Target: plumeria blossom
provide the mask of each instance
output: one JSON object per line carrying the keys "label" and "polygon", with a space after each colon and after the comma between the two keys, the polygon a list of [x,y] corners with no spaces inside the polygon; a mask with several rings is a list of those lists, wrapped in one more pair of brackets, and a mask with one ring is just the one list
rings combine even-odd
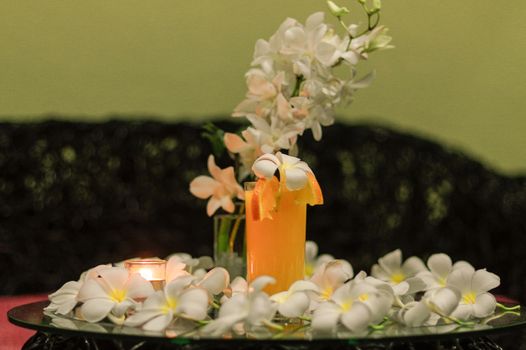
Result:
{"label": "plumeria blossom", "polygon": [[278,305],[278,312],[285,317],[298,317],[303,315],[309,307],[311,303],[309,293],[319,293],[319,287],[311,281],[304,281],[300,280],[293,283],[287,291],[277,293],[271,296],[270,300],[274,302]]}
{"label": "plumeria blossom", "polygon": [[415,277],[419,272],[427,270],[421,259],[413,256],[402,263],[402,252],[398,249],[387,254],[378,260],[378,264],[373,265],[371,272],[372,276],[381,280],[389,283],[392,285],[396,295],[401,295],[412,294],[425,288],[424,282],[420,278]]}
{"label": "plumeria blossom", "polygon": [[353,277],[353,268],[346,260],[332,260],[321,265],[317,268],[310,280],[318,286],[320,292],[318,297],[320,301],[325,301],[330,299],[335,291],[336,290]]}
{"label": "plumeria blossom", "polygon": [[333,256],[329,254],[323,254],[318,256],[318,245],[313,241],[306,241],[305,252],[305,277],[310,278],[318,267],[327,262],[334,260]]}
{"label": "plumeria blossom", "polygon": [[212,258],[208,256],[204,256],[197,258],[193,258],[190,254],[184,253],[176,253],[167,257],[166,276],[166,281],[168,282],[180,276],[189,275],[191,274],[197,278],[202,278],[206,274],[208,270],[215,266]]}
{"label": "plumeria blossom", "polygon": [[233,167],[228,167],[224,169],[219,168],[215,163],[213,154],[208,157],[208,169],[212,177],[201,175],[194,179],[190,184],[190,192],[197,197],[204,199],[210,198],[207,205],[207,215],[212,216],[219,207],[230,213],[234,212],[235,208],[232,198],[244,199],[244,192],[243,190],[236,180]]}
{"label": "plumeria blossom", "polygon": [[145,300],[140,310],[125,320],[124,325],[135,327],[140,326],[145,330],[158,332],[164,330],[171,324],[175,317],[180,317],[193,320],[202,320],[207,317],[208,301],[208,295],[205,289],[189,287],[193,280],[192,276],[183,276],[175,279],[166,285],[164,290],[153,293]]}
{"label": "plumeria blossom", "polygon": [[453,264],[451,258],[445,254],[441,253],[439,254],[434,254],[429,257],[427,261],[427,266],[430,271],[422,271],[417,274],[417,277],[421,278],[426,284],[426,290],[430,290],[447,286],[447,278],[454,270],[465,267],[472,269],[474,268],[467,262],[463,261],[459,261]]}
{"label": "plumeria blossom", "polygon": [[308,180],[308,174],[312,174],[312,172],[306,163],[297,158],[279,152],[275,155],[271,154],[265,154],[258,158],[255,162],[252,169],[256,175],[261,178],[272,179],[277,170],[279,170],[280,176],[280,181],[286,185],[287,189],[292,191],[302,189],[307,185]]}
{"label": "plumeria blossom", "polygon": [[463,320],[467,320],[474,317],[481,318],[491,315],[494,311],[496,307],[496,298],[488,291],[497,287],[500,285],[500,278],[496,275],[483,269],[475,271],[472,267],[464,266],[464,267],[456,269],[449,275],[447,282],[448,287],[456,289],[460,292],[461,298],[460,303],[452,314],[453,317]]}
{"label": "plumeria blossom", "polygon": [[49,295],[50,304],[44,310],[64,315],[65,315],[71,312],[79,302],[78,297],[79,292],[85,280],[98,277],[98,270],[105,269],[111,267],[111,265],[99,265],[87,271],[82,273],[78,281],[70,281],[66,283],[57,291]]}
{"label": "plumeria blossom", "polygon": [[136,299],[145,298],[154,292],[152,284],[138,274],[134,274],[130,275],[126,269],[119,267],[110,267],[97,271],[99,277],[93,278],[87,278],[80,290],[78,296],[78,300],[83,303],[80,310],[82,317],[89,322],[97,322],[108,316],[114,323],[123,323],[125,314],[129,309],[133,309],[137,304]]}
{"label": "plumeria blossom", "polygon": [[257,327],[268,325],[272,325],[272,320],[277,310],[276,306],[262,290],[268,283],[275,283],[275,279],[268,276],[260,276],[251,283],[248,289],[247,293],[239,293],[232,295],[232,297],[223,303],[219,311],[217,318],[206,325],[202,329],[203,333],[214,335],[221,335],[230,330],[236,325],[241,324],[246,328]]}
{"label": "plumeria blossom", "polygon": [[385,289],[377,287],[362,280],[357,280],[343,285],[336,290],[329,300],[319,305],[313,313],[312,322],[312,327],[314,331],[329,332],[333,332],[339,323],[343,324],[350,331],[358,333],[366,330],[368,326],[376,323],[383,319],[389,310],[393,300],[393,296]]}

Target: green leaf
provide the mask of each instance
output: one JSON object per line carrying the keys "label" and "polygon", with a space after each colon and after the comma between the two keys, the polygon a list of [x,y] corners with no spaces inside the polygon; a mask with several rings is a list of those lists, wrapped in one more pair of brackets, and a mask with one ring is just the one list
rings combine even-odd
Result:
{"label": "green leaf", "polygon": [[204,130],[201,135],[206,139],[210,141],[212,147],[212,151],[215,157],[220,157],[225,152],[224,137],[224,131],[213,124],[214,123],[208,122],[203,127]]}

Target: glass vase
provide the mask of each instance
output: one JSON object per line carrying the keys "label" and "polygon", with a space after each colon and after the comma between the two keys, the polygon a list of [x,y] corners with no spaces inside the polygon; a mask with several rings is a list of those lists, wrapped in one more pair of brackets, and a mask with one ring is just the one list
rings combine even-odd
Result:
{"label": "glass vase", "polygon": [[236,205],[236,210],[235,214],[219,214],[214,216],[214,258],[216,266],[224,267],[229,273],[231,280],[238,276],[246,277],[246,255],[245,232],[245,225],[244,204]]}
{"label": "glass vase", "polygon": [[276,278],[276,283],[266,287],[265,291],[270,294],[288,290],[291,284],[296,281],[304,278],[304,262],[306,231],[306,204],[297,201],[296,193],[285,189],[282,190],[276,209],[272,213],[272,219],[266,218],[259,220],[255,220],[252,211],[258,209],[253,207],[252,197],[255,183],[245,183],[247,259],[247,278],[249,282],[262,275],[268,275]]}

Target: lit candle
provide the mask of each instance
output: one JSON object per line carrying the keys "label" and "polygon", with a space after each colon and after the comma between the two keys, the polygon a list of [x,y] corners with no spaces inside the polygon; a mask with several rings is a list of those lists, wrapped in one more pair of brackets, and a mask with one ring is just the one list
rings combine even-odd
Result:
{"label": "lit candle", "polygon": [[161,259],[139,259],[135,260],[131,260],[125,261],[125,266],[127,270],[131,273],[136,273],[140,274],[143,278],[151,282],[155,290],[162,290],[165,283],[165,279],[166,261]]}

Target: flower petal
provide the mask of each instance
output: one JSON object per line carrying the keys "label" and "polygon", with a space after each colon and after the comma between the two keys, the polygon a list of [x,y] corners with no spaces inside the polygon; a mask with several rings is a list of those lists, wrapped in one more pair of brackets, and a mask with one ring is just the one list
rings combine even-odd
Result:
{"label": "flower petal", "polygon": [[387,254],[381,258],[378,259],[378,263],[379,265],[389,276],[396,272],[401,268],[402,258],[402,254],[400,249],[397,249]]}
{"label": "flower petal", "polygon": [[424,324],[426,320],[430,317],[430,312],[427,306],[424,302],[415,303],[413,307],[407,310],[404,314],[404,321],[407,326],[414,327],[420,326]]}
{"label": "flower petal", "polygon": [[208,295],[206,291],[202,289],[198,288],[193,288],[184,291],[181,295],[179,299],[179,305],[177,308],[177,313],[183,313],[190,318],[194,320],[203,320],[207,316],[208,300]]}
{"label": "flower petal", "polygon": [[478,270],[474,273],[473,278],[471,284],[471,290],[478,294],[486,292],[499,286],[500,284],[500,279],[497,275],[482,269],[483,270]]}
{"label": "flower petal", "polygon": [[248,145],[239,135],[227,132],[224,136],[224,143],[226,147],[230,152],[235,153],[239,153],[246,149]]}
{"label": "flower petal", "polygon": [[359,332],[365,330],[371,322],[371,313],[368,307],[364,303],[358,302],[354,302],[349,312],[343,314],[341,318],[341,322],[345,327],[354,332]]}
{"label": "flower petal", "polygon": [[251,283],[248,289],[252,292],[257,292],[262,290],[266,285],[271,284],[275,284],[277,280],[273,277],[263,275],[265,276],[260,276],[255,279]]}
{"label": "flower petal", "polygon": [[275,155],[271,154],[264,154],[258,158],[254,163],[252,167],[253,172],[257,177],[262,178],[271,179],[274,175],[275,171],[279,168],[280,163],[279,159]]}
{"label": "flower petal", "polygon": [[461,268],[452,271],[450,275],[448,276],[447,285],[455,288],[459,290],[463,294],[467,292],[471,292],[471,284],[473,276],[475,272],[470,269],[465,268]]}
{"label": "flower petal", "polygon": [[216,165],[214,156],[213,155],[209,155],[207,163],[209,172],[215,180],[220,180],[221,176],[221,169]]}
{"label": "flower petal", "polygon": [[124,290],[129,277],[129,273],[128,270],[122,267],[111,267],[113,268],[104,269],[98,272],[99,274],[104,281],[109,287],[110,291],[113,290]]}
{"label": "flower petal", "polygon": [[152,284],[148,281],[138,274],[133,274],[129,279],[127,286],[127,296],[133,299],[138,299],[145,298],[152,294],[154,291]]}
{"label": "flower petal", "polygon": [[163,312],[159,310],[151,309],[147,309],[149,310],[142,310],[128,317],[124,323],[125,326],[136,327],[141,325],[145,323],[153,318],[163,314]]}
{"label": "flower petal", "polygon": [[208,202],[207,205],[207,215],[211,217],[215,212],[221,205],[221,200],[214,197],[211,197]]}
{"label": "flower petal", "polygon": [[289,168],[285,170],[286,186],[289,191],[295,191],[304,188],[307,183],[308,179],[306,172],[304,170],[297,168]]}
{"label": "flower petal", "polygon": [[459,292],[455,289],[449,288],[440,288],[433,292],[428,299],[428,303],[433,310],[437,310],[439,314],[449,315],[456,309],[459,304],[461,296]]}
{"label": "flower petal", "polygon": [[103,298],[96,298],[85,301],[81,308],[81,314],[84,319],[89,322],[92,323],[98,322],[105,318],[108,315],[115,305],[113,301]]}
{"label": "flower petal", "polygon": [[419,272],[427,270],[426,266],[420,258],[414,256],[409,258],[403,263],[402,268],[403,271],[406,276],[406,277],[410,277],[414,276]]}
{"label": "flower petal", "polygon": [[278,310],[280,314],[286,317],[298,317],[304,314],[304,313],[308,308],[310,304],[310,299],[305,292],[295,292],[287,298],[285,302],[280,305]]}
{"label": "flower petal", "polygon": [[147,331],[158,332],[162,331],[168,327],[168,326],[171,322],[173,318],[173,314],[170,312],[171,313],[162,314],[156,317],[155,317],[146,323],[144,324],[142,328]]}
{"label": "flower petal", "polygon": [[451,271],[452,269],[452,262],[450,257],[445,254],[442,253],[438,254],[434,254],[429,257],[427,264],[432,273],[438,277],[445,280]]}
{"label": "flower petal", "polygon": [[88,279],[83,285],[80,289],[77,297],[79,301],[83,302],[90,299],[97,298],[107,298],[107,293],[98,282],[94,279]]}
{"label": "flower petal", "polygon": [[313,241],[306,241],[305,248],[305,260],[309,262],[314,261],[316,257],[318,254],[318,248],[317,244]]}
{"label": "flower petal", "polygon": [[216,267],[208,272],[204,277],[198,284],[199,287],[203,288],[212,294],[216,295],[220,293],[227,288],[230,282],[230,279],[228,271],[221,267]]}
{"label": "flower petal", "polygon": [[215,190],[218,185],[218,182],[212,178],[208,176],[201,175],[192,180],[190,184],[190,192],[195,196],[202,199],[205,199],[213,195]]}
{"label": "flower petal", "polygon": [[337,325],[340,318],[341,312],[340,308],[336,305],[330,302],[325,302],[320,304],[314,312],[311,325],[313,330],[321,332],[330,332],[335,330]]}
{"label": "flower petal", "polygon": [[488,316],[492,314],[495,310],[496,306],[496,299],[492,294],[488,293],[484,293],[477,296],[476,301],[473,307],[474,316],[479,318],[483,318]]}

